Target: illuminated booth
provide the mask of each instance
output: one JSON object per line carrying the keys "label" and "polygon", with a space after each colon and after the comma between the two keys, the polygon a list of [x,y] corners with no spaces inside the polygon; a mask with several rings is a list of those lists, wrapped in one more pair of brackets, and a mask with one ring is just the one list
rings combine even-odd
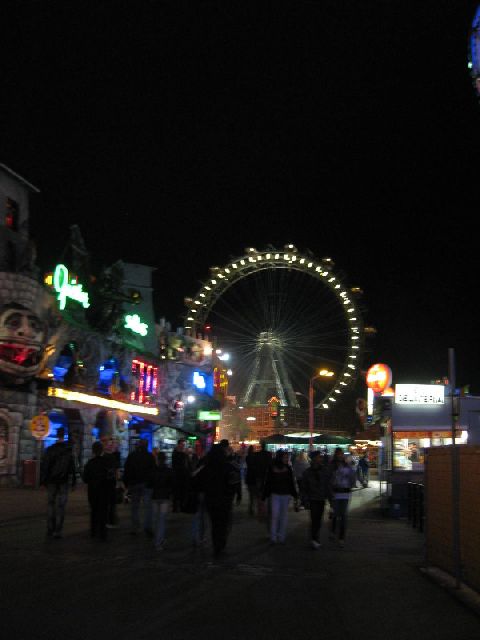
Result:
{"label": "illuminated booth", "polygon": [[[452,445],[452,390],[450,386],[442,384],[396,384],[394,396],[386,398],[382,396],[375,398],[375,404],[380,408],[381,420],[386,426],[386,432],[384,436],[384,466],[387,471],[384,477],[387,481],[388,489],[389,503],[397,515],[405,515],[407,507],[407,482],[422,483],[426,457],[429,448]],[[464,394],[459,390],[453,390],[455,399],[458,403],[458,420],[455,438],[456,444],[477,444],[480,438],[480,398]]]}

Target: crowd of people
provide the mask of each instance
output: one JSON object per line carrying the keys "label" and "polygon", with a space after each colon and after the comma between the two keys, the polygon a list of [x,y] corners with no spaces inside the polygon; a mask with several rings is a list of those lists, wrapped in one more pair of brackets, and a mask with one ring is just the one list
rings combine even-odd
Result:
{"label": "crowd of people", "polygon": [[[163,450],[149,452],[147,440],[140,439],[135,449],[127,456],[121,477],[119,456],[109,450],[108,442],[94,442],[92,449],[92,457],[84,467],[82,478],[87,487],[90,510],[90,535],[101,541],[108,540],[107,529],[117,527],[116,504],[127,499],[130,507],[130,533],[135,536],[142,532],[152,539],[156,550],[161,551],[165,548],[169,513],[182,512],[191,515],[191,540],[193,545],[200,546],[206,542],[206,532],[209,527],[214,556],[224,554],[232,524],[233,505],[242,502],[242,484],[248,491],[248,514],[266,525],[270,544],[285,544],[290,506],[293,500],[295,512],[305,508],[310,513],[309,534],[311,548],[321,548],[320,533],[326,506],[330,509],[330,538],[343,547],[346,535],[348,507],[352,490],[360,481],[362,487],[368,484],[368,459],[366,455],[356,464],[338,447],[331,457],[324,451],[298,452],[293,458],[287,450],[277,450],[273,456],[263,443],[257,452],[251,445],[244,457],[235,453],[227,440],[222,440],[200,458],[181,438],[172,453],[170,465]],[[64,432],[59,428],[58,442],[47,450],[42,462],[41,483],[48,488],[47,536],[61,538],[69,483],[74,489],[76,476],[72,453],[64,439]]]}

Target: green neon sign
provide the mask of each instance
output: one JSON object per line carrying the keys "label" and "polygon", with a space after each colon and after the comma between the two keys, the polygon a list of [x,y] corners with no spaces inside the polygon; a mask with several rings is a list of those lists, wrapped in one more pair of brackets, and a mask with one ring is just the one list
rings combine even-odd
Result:
{"label": "green neon sign", "polygon": [[217,411],[199,411],[197,415],[198,419],[202,421],[217,421],[221,419],[221,412]]}
{"label": "green neon sign", "polygon": [[82,284],[77,284],[74,280],[70,281],[68,269],[65,265],[61,264],[56,266],[53,277],[53,286],[58,295],[59,307],[62,311],[65,309],[67,297],[78,302],[85,308],[90,307],[88,293],[82,290]]}
{"label": "green neon sign", "polygon": [[132,315],[125,315],[125,322],[124,327],[131,330],[133,332],[138,334],[142,336],[146,336],[148,332],[148,324],[141,322],[140,316],[137,313]]}

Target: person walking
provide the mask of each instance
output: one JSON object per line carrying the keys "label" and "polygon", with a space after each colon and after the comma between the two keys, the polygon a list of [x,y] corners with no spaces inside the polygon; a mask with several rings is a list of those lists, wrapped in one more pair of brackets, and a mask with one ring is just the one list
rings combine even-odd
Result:
{"label": "person walking", "polygon": [[140,529],[140,504],[143,500],[144,514],[144,531],[149,537],[153,537],[152,520],[152,510],[151,499],[152,489],[149,485],[151,474],[155,464],[155,460],[148,450],[148,442],[144,439],[140,439],[135,450],[128,455],[125,463],[123,480],[131,498],[131,533],[134,535],[138,533]]}
{"label": "person walking", "polygon": [[194,509],[191,524],[191,532],[192,546],[197,547],[202,546],[206,540],[206,517],[205,494],[203,488],[197,478],[198,475],[208,461],[208,455],[204,455],[198,459],[198,463],[192,471],[189,481],[190,491],[194,493],[195,498],[192,502]]}
{"label": "person walking", "polygon": [[266,447],[266,443],[262,441],[260,450],[254,454],[253,466],[256,484],[257,506],[257,515],[260,521],[266,520],[268,525],[268,515],[269,509],[266,501],[258,498],[261,498],[263,494],[267,472],[272,463],[272,456]]}
{"label": "person walking", "polygon": [[246,468],[245,477],[245,484],[246,484],[249,497],[249,508],[248,506],[249,515],[253,516],[257,505],[258,495],[256,478],[255,467],[255,454],[253,445],[249,445],[245,461]]}
{"label": "person walking", "polygon": [[241,481],[238,466],[231,464],[227,457],[229,449],[219,444],[213,446],[208,455],[206,463],[195,477],[199,490],[205,494],[205,506],[211,522],[211,533],[214,556],[216,559],[224,553],[231,527],[232,511],[234,496],[237,495],[237,504],[241,499]]}
{"label": "person walking", "polygon": [[166,524],[173,482],[172,472],[166,463],[166,456],[164,452],[158,451],[155,458],[155,464],[152,468],[150,473],[149,484],[152,490],[152,505],[154,528],[154,543],[157,551],[163,551],[165,543]]}
{"label": "person walking", "polygon": [[345,459],[346,463],[350,466],[354,474],[355,482],[353,488],[357,488],[358,472],[358,459],[354,456],[351,454],[347,454],[346,456],[345,454]]}
{"label": "person walking", "polygon": [[172,511],[177,512],[181,511],[185,501],[189,477],[190,477],[189,464],[189,459],[185,450],[186,448],[186,443],[184,438],[178,440],[175,448],[172,453],[172,468],[173,480]]}
{"label": "person walking", "polygon": [[92,449],[93,456],[87,463],[84,468],[83,475],[83,481],[88,485],[88,500],[90,507],[90,533],[91,537],[98,537],[101,541],[106,541],[108,511],[110,502],[111,484],[111,465],[110,461],[104,454],[104,448],[101,442],[93,442]]}
{"label": "person walking", "polygon": [[41,463],[40,480],[40,485],[47,488],[48,501],[47,520],[47,537],[61,538],[63,534],[63,529],[66,505],[68,500],[68,484],[74,490],[76,483],[76,473],[75,462],[71,447],[65,440],[65,428],[60,426],[57,430],[57,442],[46,449]]}
{"label": "person walking", "polygon": [[117,483],[119,479],[120,461],[120,453],[114,441],[111,437],[106,437],[102,439],[103,451],[102,455],[108,467],[109,472],[108,477],[108,500],[107,519],[106,528],[116,528],[117,524],[117,515],[116,511],[117,499]]}
{"label": "person walking", "polygon": [[311,466],[305,470],[302,479],[302,484],[306,505],[310,512],[310,533],[311,545],[313,549],[317,549],[321,547],[320,538],[320,534],[325,505],[325,503],[329,495],[329,483],[330,475],[328,466],[325,464],[323,454],[319,451],[314,451],[311,455]]}
{"label": "person walking", "polygon": [[366,452],[360,459],[358,463],[357,471],[358,477],[361,483],[364,488],[368,487],[369,475],[369,464],[368,455]]}
{"label": "person walking", "polygon": [[302,449],[296,456],[292,466],[299,493],[300,506],[305,509],[305,500],[303,486],[303,477],[304,473],[310,466],[308,458],[306,452]]}
{"label": "person walking", "polygon": [[338,540],[340,547],[344,546],[347,522],[347,513],[352,489],[356,483],[356,479],[355,472],[350,464],[345,459],[345,454],[341,448],[337,448],[333,457],[330,470],[330,498],[333,509],[333,516],[331,522],[331,528],[330,539],[335,541],[337,524],[339,525],[338,536]]}
{"label": "person walking", "polygon": [[292,496],[296,501],[298,497],[298,492],[293,471],[289,463],[289,454],[285,451],[279,450],[276,454],[274,461],[267,471],[262,499],[271,498],[271,509],[270,538],[271,544],[281,543],[285,543],[286,535],[289,503]]}

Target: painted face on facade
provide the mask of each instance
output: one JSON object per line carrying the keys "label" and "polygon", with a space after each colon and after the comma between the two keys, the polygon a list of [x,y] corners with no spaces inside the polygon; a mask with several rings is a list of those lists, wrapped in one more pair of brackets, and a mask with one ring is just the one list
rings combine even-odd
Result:
{"label": "painted face on facade", "polygon": [[0,372],[20,382],[38,374],[43,367],[47,334],[46,325],[34,312],[19,305],[8,305],[0,309]]}

